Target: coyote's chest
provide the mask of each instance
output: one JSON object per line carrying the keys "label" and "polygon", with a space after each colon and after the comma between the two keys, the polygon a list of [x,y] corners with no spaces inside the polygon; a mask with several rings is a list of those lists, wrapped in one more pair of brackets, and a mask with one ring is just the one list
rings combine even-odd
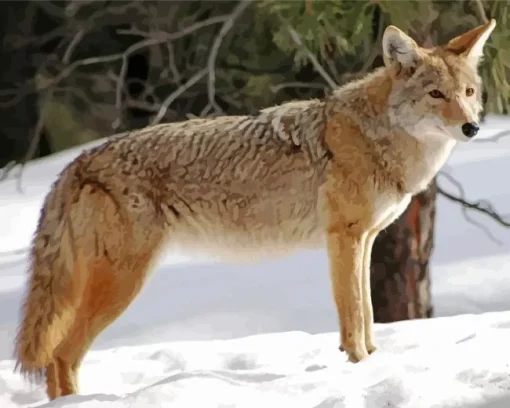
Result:
{"label": "coyote's chest", "polygon": [[409,204],[411,199],[411,194],[397,195],[391,192],[383,191],[377,192],[373,205],[371,220],[371,223],[374,229],[380,230],[384,229],[403,213]]}

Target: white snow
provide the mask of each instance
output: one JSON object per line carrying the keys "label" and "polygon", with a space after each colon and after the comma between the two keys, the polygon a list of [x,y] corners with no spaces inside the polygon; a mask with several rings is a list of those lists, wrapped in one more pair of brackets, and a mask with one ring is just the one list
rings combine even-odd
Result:
{"label": "white snow", "polygon": [[[194,407],[391,408],[473,407],[496,408],[510,407],[510,284],[510,230],[499,226],[487,217],[470,212],[470,216],[490,230],[498,244],[479,228],[467,222],[458,205],[439,197],[435,249],[432,264],[433,299],[436,319],[375,325],[379,350],[367,360],[357,364],[347,363],[345,354],[338,351],[339,333],[328,279],[326,250],[299,252],[284,258],[239,265],[222,264],[179,254],[165,254],[142,293],[121,317],[99,336],[85,360],[80,373],[80,395],[62,398],[48,403],[43,385],[30,387],[13,369],[12,344],[18,320],[18,311],[26,277],[26,249],[34,232],[43,198],[60,170],[81,151],[82,147],[28,164],[22,178],[23,194],[17,191],[16,170],[0,187],[0,407]],[[501,214],[510,214],[510,140],[510,136],[495,143],[472,142],[458,147],[444,169],[461,182],[468,200],[489,199]],[[490,117],[477,140],[510,128],[510,118]],[[440,186],[457,195],[456,186],[445,178],[440,178]],[[504,398],[491,403],[493,397]]]}

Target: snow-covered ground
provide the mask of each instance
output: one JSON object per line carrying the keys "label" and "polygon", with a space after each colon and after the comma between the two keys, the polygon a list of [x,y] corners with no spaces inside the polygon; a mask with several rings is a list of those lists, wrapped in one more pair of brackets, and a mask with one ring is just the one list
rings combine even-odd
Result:
{"label": "snow-covered ground", "polygon": [[[35,228],[41,203],[56,175],[82,148],[33,162],[25,168],[22,181],[23,195],[16,190],[16,169],[10,179],[0,183],[0,408],[19,407],[196,407],[391,408],[474,407],[498,395],[505,398],[482,407],[510,407],[510,294],[510,229],[502,228],[486,217],[471,212],[471,217],[489,228],[498,244],[479,228],[466,221],[459,206],[441,197],[438,204],[436,241],[432,265],[433,293],[436,319],[375,325],[379,351],[362,363],[352,365],[338,349],[339,334],[329,285],[325,250],[303,251],[284,258],[239,265],[221,264],[180,254],[166,254],[160,261],[152,278],[130,308],[110,327],[99,336],[81,368],[80,396],[66,397],[47,404],[43,386],[30,387],[13,371],[12,346],[27,267],[25,250]],[[489,199],[500,213],[510,215],[510,141],[510,137],[495,143],[473,142],[459,147],[444,168],[461,183],[469,201]],[[510,118],[490,117],[477,140],[510,128]],[[457,195],[455,186],[442,176],[440,186]]]}

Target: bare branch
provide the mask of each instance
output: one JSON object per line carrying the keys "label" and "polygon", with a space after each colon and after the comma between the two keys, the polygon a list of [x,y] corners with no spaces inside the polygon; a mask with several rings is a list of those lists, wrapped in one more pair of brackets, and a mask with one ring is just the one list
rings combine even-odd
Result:
{"label": "bare branch", "polygon": [[472,141],[475,143],[494,143],[498,142],[502,138],[510,136],[510,130],[506,130],[497,133],[494,135],[488,138],[480,139],[476,139]]}
{"label": "bare branch", "polygon": [[64,54],[62,61],[65,65],[68,65],[70,61],[73,52],[76,47],[83,38],[85,34],[85,30],[81,29],[75,35],[71,41]]}
{"label": "bare branch", "polygon": [[177,67],[175,60],[174,48],[171,42],[167,42],[166,45],[168,53],[168,64],[171,74],[172,72],[173,78],[175,83],[179,83],[181,80],[181,75],[178,70]]}
{"label": "bare branch", "polygon": [[[52,95],[52,89],[74,72],[77,68],[97,64],[115,62],[121,60],[122,62],[119,75],[115,77],[116,83],[116,108],[119,116],[114,123],[114,128],[119,126],[122,107],[122,96],[128,64],[128,59],[130,55],[143,48],[178,39],[190,34],[199,29],[218,23],[225,23],[215,41],[208,61],[213,67],[213,77],[214,75],[214,66],[221,41],[232,26],[233,22],[252,0],[240,2],[232,14],[214,17],[191,25],[175,33],[154,32],[144,33],[135,29],[119,31],[125,34],[138,34],[148,37],[132,45],[123,52],[105,56],[91,57],[69,63],[74,50],[86,33],[83,28],[75,34],[65,52],[62,61],[67,66],[52,78],[45,78],[37,83],[35,79],[30,80],[18,89],[4,90],[0,91],[0,96],[13,96],[10,100],[0,104],[4,107],[12,106],[19,102],[25,95],[35,92],[49,90],[48,95]],[[164,100],[160,107],[154,104],[138,103],[134,101],[129,101],[130,106],[137,106],[150,111],[158,111],[152,122],[157,124],[166,113],[170,105],[183,93],[206,75],[208,70],[204,69],[197,73]],[[38,120],[36,127],[28,149],[21,163],[18,186],[21,190],[21,180],[23,167],[33,156],[39,143],[43,127],[42,120]],[[5,166],[0,179],[5,179],[16,163],[12,162]],[[214,102],[214,76],[212,82],[213,91],[209,95]],[[175,67],[173,74],[177,72]]]}
{"label": "bare branch", "polygon": [[237,92],[236,92],[231,95],[226,93],[222,95],[222,100],[226,101],[228,103],[232,106],[236,107],[238,109],[243,109],[243,105],[242,104],[239,100],[239,96]]}
{"label": "bare branch", "polygon": [[[216,17],[197,23],[193,24],[178,32],[170,34],[162,32],[155,32],[147,33],[136,29],[126,30],[117,30],[122,34],[136,34],[146,36],[146,39],[135,44],[128,48],[124,53],[122,57],[122,64],[120,73],[117,81],[116,94],[116,108],[119,115],[113,125],[114,129],[118,128],[121,122],[122,96],[122,91],[124,87],[124,82],[127,71],[128,63],[128,57],[133,53],[142,48],[174,40],[185,36],[201,28],[220,22],[225,22],[212,48],[209,60],[209,66],[213,66],[212,72],[214,76],[214,65],[216,60],[216,56],[220,45],[223,38],[232,26],[234,20],[246,7],[252,0],[242,2],[230,16],[222,16]],[[210,92],[210,100],[212,94],[213,102],[218,109],[221,110],[214,100],[214,77],[213,79],[213,93]]]}
{"label": "bare branch", "polygon": [[501,225],[506,227],[510,227],[510,221],[508,221],[498,214],[491,203],[486,200],[481,200],[474,202],[467,201],[465,197],[465,191],[462,185],[451,175],[445,172],[439,172],[439,175],[441,175],[448,179],[451,183],[455,185],[459,191],[459,197],[445,191],[444,189],[437,185],[438,193],[439,193],[451,201],[458,203],[462,205],[462,212],[465,219],[470,223],[476,226],[485,232],[488,237],[501,246],[503,243],[493,235],[487,227],[471,218],[466,210],[471,209],[486,215]]}
{"label": "bare branch", "polygon": [[192,33],[200,29],[214,24],[223,23],[229,19],[231,15],[223,15],[221,16],[211,17],[211,18],[198,22],[186,27],[181,30],[174,33],[169,33],[162,31],[143,31],[136,28],[126,29],[120,29],[115,32],[125,35],[138,35],[146,38],[157,39],[160,43],[169,41],[173,41],[179,39]]}
{"label": "bare branch", "polygon": [[229,18],[225,21],[213,43],[208,60],[208,96],[209,104],[218,112],[223,112],[222,110],[215,100],[215,96],[216,90],[215,91],[216,70],[215,70],[217,55],[224,37],[233,26],[234,22],[253,1],[254,0],[240,0],[240,1],[233,11]]}
{"label": "bare branch", "polygon": [[35,91],[40,91],[56,85],[61,81],[69,76],[73,71],[79,67],[92,65],[102,63],[114,62],[126,58],[132,53],[141,48],[162,43],[168,41],[172,41],[186,36],[200,29],[213,24],[224,22],[232,16],[224,15],[211,18],[191,25],[175,33],[166,33],[161,31],[155,32],[144,32],[136,29],[126,30],[117,30],[122,34],[136,34],[146,37],[147,39],[134,44],[123,53],[119,53],[106,56],[93,57],[87,58],[73,62],[53,78],[47,80],[45,83],[36,85],[35,80],[28,81],[25,85],[17,89],[7,90],[0,90],[0,96],[14,96],[10,100],[0,103],[0,107],[8,107],[13,106],[21,100],[25,96]]}
{"label": "bare branch", "polygon": [[175,91],[166,98],[163,102],[157,114],[151,121],[151,125],[158,124],[162,119],[166,113],[170,105],[183,93],[207,75],[208,70],[209,69],[205,68],[196,73]]}
{"label": "bare branch", "polygon": [[328,84],[330,88],[334,89],[338,86],[330,76],[324,69],[319,62],[315,55],[303,44],[301,39],[298,33],[291,27],[287,25],[287,29],[296,45],[297,45],[303,48],[307,55],[307,56],[317,71]]}
{"label": "bare branch", "polygon": [[76,61],[69,65],[53,78],[48,78],[43,80],[37,84],[35,78],[25,84],[24,89],[12,90],[0,92],[0,94],[15,94],[14,98],[6,102],[0,104],[0,107],[9,107],[14,105],[20,101],[25,96],[33,91],[42,91],[56,85],[71,74],[75,69],[81,66],[86,66],[101,63],[117,61],[122,58],[122,54],[111,54],[113,55],[86,58],[81,60]]}
{"label": "bare branch", "polygon": [[144,111],[157,113],[159,110],[161,106],[161,104],[153,103],[146,102],[142,100],[135,100],[130,98],[126,100],[126,106],[133,108],[144,110]]}
{"label": "bare branch", "polygon": [[[43,46],[49,42],[54,40],[59,37],[65,35],[69,29],[67,26],[60,26],[47,33],[37,36],[30,36],[18,37],[12,44],[15,49],[23,48],[31,44],[37,47]],[[44,3],[42,2],[34,2],[34,4]]]}
{"label": "bare branch", "polygon": [[199,117],[203,117],[209,114],[210,110],[213,108],[209,102],[202,110],[199,115]]}

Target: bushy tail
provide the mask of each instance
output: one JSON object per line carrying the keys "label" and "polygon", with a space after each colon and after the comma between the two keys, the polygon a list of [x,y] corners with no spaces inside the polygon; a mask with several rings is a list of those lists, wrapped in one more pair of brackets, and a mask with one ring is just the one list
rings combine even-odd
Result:
{"label": "bushy tail", "polygon": [[54,350],[62,341],[74,320],[76,309],[76,295],[79,290],[76,280],[76,262],[73,232],[71,221],[72,217],[70,205],[79,193],[79,185],[71,165],[63,171],[61,177],[55,183],[45,199],[30,254],[30,274],[27,291],[21,310],[21,323],[15,341],[16,370],[32,381],[38,381],[44,376],[46,367],[51,363]]}

